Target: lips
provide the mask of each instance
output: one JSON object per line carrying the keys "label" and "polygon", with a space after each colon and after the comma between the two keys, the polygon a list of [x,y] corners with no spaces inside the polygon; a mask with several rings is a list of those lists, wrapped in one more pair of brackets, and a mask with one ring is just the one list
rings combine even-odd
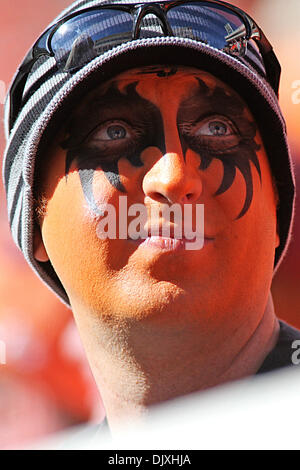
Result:
{"label": "lips", "polygon": [[179,239],[168,237],[153,236],[143,239],[140,238],[136,240],[132,240],[139,248],[154,249],[164,252],[192,251],[198,251],[202,249],[206,246],[212,243],[214,239],[209,238],[199,239],[195,238],[189,240],[185,238]]}
{"label": "lips", "polygon": [[[173,224],[171,225],[162,224],[162,223],[158,225],[154,224],[150,226],[147,224],[141,232],[142,233],[138,233],[136,237],[128,237],[134,239],[144,239],[154,237],[161,237],[167,239],[190,240],[196,237],[195,233],[191,231],[183,230],[179,227]],[[202,236],[202,234],[199,234],[198,237]]]}
{"label": "lips", "polygon": [[196,236],[194,232],[186,233],[182,234],[178,227],[172,225],[168,226],[162,224],[158,227],[156,226],[154,231],[153,227],[147,228],[145,227],[144,231],[137,237],[128,239],[140,247],[155,248],[164,251],[198,250],[201,249],[208,244],[214,241],[213,237],[206,236],[201,233]]}

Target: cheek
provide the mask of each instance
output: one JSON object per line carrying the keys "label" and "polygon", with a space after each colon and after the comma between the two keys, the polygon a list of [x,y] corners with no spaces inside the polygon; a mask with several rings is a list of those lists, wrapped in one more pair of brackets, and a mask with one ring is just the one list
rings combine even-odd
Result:
{"label": "cheek", "polygon": [[[71,299],[77,292],[88,295],[91,290],[93,277],[97,276],[99,286],[106,273],[103,267],[107,261],[107,245],[104,240],[99,240],[97,233],[97,217],[90,209],[84,197],[78,173],[73,172],[68,175],[67,183],[65,179],[59,182],[48,204],[47,213],[42,226],[42,236],[49,257],[53,266]],[[96,200],[103,203],[108,201],[111,193],[105,191],[105,182],[103,181],[104,191],[98,190],[95,195]],[[97,189],[101,185],[97,184]]]}
{"label": "cheek", "polygon": [[[205,207],[205,219],[215,220],[215,226],[222,226],[235,220],[239,214],[243,206],[246,194],[245,182],[240,172],[237,170],[235,178],[231,186],[221,195],[215,195],[222,182],[224,173],[224,167],[222,162],[218,159],[212,159],[211,163],[207,169],[199,171],[199,178],[201,179],[203,190],[201,196],[201,202],[203,202]],[[195,152],[188,150],[186,155],[187,161],[192,162],[195,167],[199,165],[199,157]]]}
{"label": "cheek", "polygon": [[256,198],[257,216],[257,229],[259,236],[263,239],[264,249],[268,252],[276,248],[278,244],[277,227],[277,197],[272,183],[271,172],[265,152],[262,152],[262,158],[260,159],[262,178],[262,183],[260,187],[260,192],[257,190],[258,197]]}
{"label": "cheek", "polygon": [[[227,248],[230,252],[230,258],[235,259],[235,263],[234,270],[238,273],[248,271],[248,282],[251,278],[253,286],[256,281],[262,282],[262,279],[267,279],[266,275],[267,271],[272,276],[274,258],[277,241],[277,237],[276,228],[277,224],[276,209],[276,202],[271,179],[269,167],[265,153],[262,151],[258,153],[260,164],[262,178],[261,182],[258,174],[255,168],[251,165],[253,185],[253,196],[251,204],[248,210],[240,219],[234,220],[231,226],[229,240]],[[225,210],[229,213],[231,207],[234,207],[234,213],[236,217],[242,206],[245,196],[245,181],[238,170],[235,180],[231,188],[225,193],[219,197]],[[240,201],[238,207],[236,201]]]}
{"label": "cheek", "polygon": [[[221,206],[228,219],[234,222],[238,217],[244,205],[245,200],[246,196],[246,185],[244,177],[238,169],[236,169],[235,177],[230,187],[223,193],[218,195],[213,195]],[[221,180],[217,177],[215,181],[219,181],[217,186],[214,185],[215,193],[219,188],[221,184],[223,178],[224,170],[222,162],[218,161],[219,167],[218,176],[221,175]],[[253,178],[256,178],[255,174]]]}

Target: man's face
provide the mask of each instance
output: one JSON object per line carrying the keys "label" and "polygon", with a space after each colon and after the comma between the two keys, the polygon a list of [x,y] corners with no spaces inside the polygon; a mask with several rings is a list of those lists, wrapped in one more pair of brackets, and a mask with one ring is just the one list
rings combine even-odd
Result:
{"label": "man's face", "polygon": [[[253,302],[266,303],[272,276],[275,247],[279,244],[276,229],[276,199],[267,157],[254,119],[242,99],[228,86],[208,73],[187,67],[171,68],[156,66],[126,72],[94,90],[74,111],[66,130],[50,150],[42,170],[40,190],[48,202],[46,213],[41,224],[42,238],[48,255],[68,294],[74,310],[82,309],[105,316],[170,325],[201,323],[211,330],[228,324],[228,311],[238,312],[231,319],[231,329],[246,321]],[[186,250],[184,242],[177,244],[169,240],[148,239],[146,243],[128,238],[99,238],[99,223],[103,217],[99,208],[108,203],[116,209],[116,221],[120,218],[119,196],[127,196],[127,207],[139,203],[146,207],[148,216],[147,227],[151,226],[150,208],[175,204],[190,204],[195,215],[196,204],[204,204],[204,246],[200,249]],[[168,223],[161,217],[162,226]],[[134,218],[128,215],[128,224]]]}

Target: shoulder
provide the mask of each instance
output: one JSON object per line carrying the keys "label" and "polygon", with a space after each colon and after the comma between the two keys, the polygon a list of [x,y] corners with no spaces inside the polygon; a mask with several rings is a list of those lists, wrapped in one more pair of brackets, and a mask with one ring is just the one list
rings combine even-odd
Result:
{"label": "shoulder", "polygon": [[[295,361],[295,356],[296,350],[300,348],[300,330],[293,327],[285,322],[281,320],[279,322],[280,326],[280,330],[278,340],[276,345],[272,351],[268,355],[265,359],[263,363],[257,373],[258,374],[274,370],[280,368],[289,366],[298,365],[299,361]],[[300,352],[298,355],[300,356]]]}
{"label": "shoulder", "polygon": [[297,339],[300,339],[300,330],[299,330],[292,326],[281,320],[279,320],[280,328],[280,336],[279,338],[281,342],[286,342]]}

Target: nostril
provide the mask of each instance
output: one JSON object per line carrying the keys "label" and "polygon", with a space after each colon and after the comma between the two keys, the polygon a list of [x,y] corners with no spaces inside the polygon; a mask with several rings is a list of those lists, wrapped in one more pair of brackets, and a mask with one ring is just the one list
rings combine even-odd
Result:
{"label": "nostril", "polygon": [[193,200],[196,200],[198,196],[196,192],[195,193],[191,192],[192,193],[187,193],[184,197],[183,195],[182,202],[184,203],[188,203],[186,202],[190,203],[195,201]]}
{"label": "nostril", "polygon": [[166,154],[166,165],[162,165],[162,159],[159,160],[154,167],[143,176],[142,187],[145,196],[161,204],[170,204],[177,203],[181,204],[188,203],[193,203],[198,200],[202,191],[202,180],[200,179],[198,174],[194,174],[190,167],[186,165],[180,166],[183,162],[179,161],[181,157],[174,154]]}
{"label": "nostril", "polygon": [[181,198],[175,197],[170,194],[169,193],[169,198],[167,194],[165,196],[162,192],[154,191],[150,193],[148,193],[148,197],[157,202],[165,204],[166,203],[183,202],[192,202],[195,198],[196,194],[191,192],[186,194],[186,195]]}
{"label": "nostril", "polygon": [[147,195],[152,199],[158,202],[165,203],[166,203],[167,200],[168,202],[168,198],[161,193],[159,192],[151,192],[151,193]]}

